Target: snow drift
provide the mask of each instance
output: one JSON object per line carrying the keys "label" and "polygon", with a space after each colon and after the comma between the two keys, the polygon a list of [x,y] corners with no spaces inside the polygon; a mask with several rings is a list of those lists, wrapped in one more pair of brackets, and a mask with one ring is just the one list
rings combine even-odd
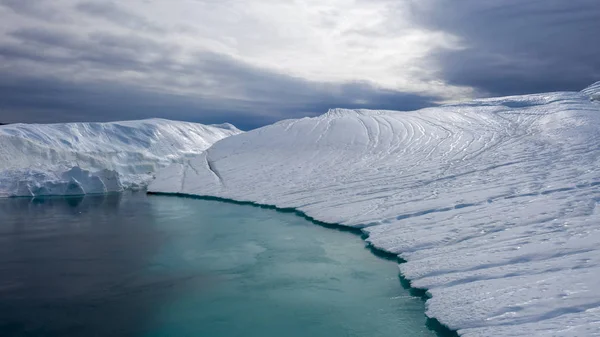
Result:
{"label": "snow drift", "polygon": [[408,262],[399,266],[414,287],[429,289],[431,297],[427,302],[427,314],[465,336],[600,336],[600,206],[600,105],[595,101],[600,92],[600,82],[581,92],[564,92],[486,99],[411,112],[353,110],[335,109],[319,117],[285,121],[221,141],[189,162],[174,165],[160,172],[148,190],[155,192],[210,196],[297,209],[318,220],[361,228],[368,234],[368,241],[378,248],[397,254]]}
{"label": "snow drift", "polygon": [[82,194],[114,192],[129,188],[144,188],[157,169],[199,154],[215,142],[223,138],[242,132],[229,124],[214,126],[157,119],[150,120],[104,123],[35,124],[16,124],[0,126],[0,196],[77,195]]}

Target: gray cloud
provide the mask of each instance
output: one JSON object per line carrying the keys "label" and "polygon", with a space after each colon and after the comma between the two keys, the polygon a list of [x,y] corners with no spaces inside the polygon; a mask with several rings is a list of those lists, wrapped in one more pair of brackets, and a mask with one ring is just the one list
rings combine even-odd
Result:
{"label": "gray cloud", "polygon": [[102,0],[100,1],[84,1],[77,4],[75,8],[79,11],[88,15],[104,19],[121,26],[135,30],[139,30],[154,33],[166,33],[166,30],[162,27],[139,15],[127,10],[120,6],[116,2],[109,0]]}
{"label": "gray cloud", "polygon": [[[103,121],[126,118],[162,117],[214,123],[228,121],[237,122],[242,128],[252,128],[281,119],[319,114],[332,107],[398,109],[410,110],[433,105],[436,97],[404,93],[381,89],[367,83],[360,82],[341,84],[315,82],[282,74],[248,65],[229,56],[210,52],[197,53],[193,58],[182,63],[172,57],[173,49],[140,36],[97,33],[79,36],[67,32],[27,28],[13,31],[10,35],[15,41],[10,44],[0,44],[0,58],[9,64],[31,59],[44,68],[77,69],[81,64],[118,75],[126,71],[143,72],[155,80],[146,88],[143,83],[85,80],[70,81],[64,78],[50,75],[41,77],[23,72],[0,72],[0,113],[2,122],[56,122],[92,120]],[[140,55],[156,55],[150,60],[143,60]],[[182,92],[195,94],[178,94]]]}
{"label": "gray cloud", "polygon": [[367,84],[359,83],[340,85],[331,85],[310,83],[284,76],[270,78],[268,82],[263,78],[257,78],[250,73],[232,73],[229,80],[256,86],[256,100],[242,99],[228,101],[198,97],[188,97],[142,90],[138,88],[110,83],[74,83],[57,79],[14,76],[0,76],[0,122],[10,123],[21,122],[38,122],[42,123],[80,121],[103,121],[157,117],[185,120],[207,123],[233,122],[240,128],[249,129],[272,123],[281,119],[317,115],[324,112],[331,107],[396,109],[400,106],[410,110],[432,105],[434,98],[377,89]]}
{"label": "gray cloud", "polygon": [[50,22],[55,22],[60,21],[64,22],[69,21],[69,18],[64,15],[59,11],[48,5],[48,0],[0,0],[0,6],[7,8],[20,15],[34,18],[40,20]]}
{"label": "gray cloud", "polygon": [[42,64],[47,63],[47,66],[57,67],[58,65],[69,66],[85,63],[116,72],[126,70],[134,70],[141,71],[150,69],[158,64],[142,61],[140,55],[153,53],[164,59],[176,48],[165,49],[164,46],[144,37],[128,35],[113,35],[105,33],[93,33],[83,37],[67,32],[47,29],[27,28],[14,31],[8,34],[17,41],[9,43],[0,44],[0,56],[7,62],[25,59],[37,61]]}
{"label": "gray cloud", "polygon": [[[387,0],[351,2],[356,7],[340,10],[337,2],[326,3],[327,12],[313,17],[312,11],[302,12],[312,20],[302,21],[294,14],[300,7],[284,7],[273,22],[261,17],[269,7],[259,1],[236,7],[238,2],[194,1],[195,7],[181,1],[180,6],[199,12],[181,19],[176,15],[164,20],[155,14],[171,7],[148,7],[150,3],[139,1],[120,3],[114,1],[36,0],[0,0],[0,11],[10,14],[0,34],[0,122],[54,122],[162,117],[214,123],[228,121],[249,129],[281,119],[319,114],[333,107],[410,110],[433,105],[441,99],[465,96],[464,86],[475,88],[479,95],[498,95],[561,90],[578,90],[600,78],[600,47],[594,42],[600,27],[600,4],[595,0],[534,0],[530,1],[428,0],[414,4],[410,16],[405,5],[413,0],[391,2]],[[373,81],[392,87],[394,82],[419,94],[379,88]],[[455,50],[453,36],[461,37],[467,49]],[[283,67],[264,68],[279,61],[285,63]],[[196,25],[196,14],[209,24]],[[284,26],[292,31],[287,36]]]}
{"label": "gray cloud", "polygon": [[600,44],[596,43],[600,29],[600,2],[596,0],[532,0],[528,1],[516,0],[488,1],[472,0],[435,0],[435,5],[423,10],[415,9],[416,18],[423,25],[448,32],[461,37],[468,48],[464,50],[440,52],[431,56],[441,65],[443,79],[451,84],[471,86],[488,95],[500,95],[565,90],[579,90],[600,78]]}

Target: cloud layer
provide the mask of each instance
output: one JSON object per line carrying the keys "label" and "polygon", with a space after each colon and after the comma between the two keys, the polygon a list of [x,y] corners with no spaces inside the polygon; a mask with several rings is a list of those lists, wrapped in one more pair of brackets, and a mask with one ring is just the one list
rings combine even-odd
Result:
{"label": "cloud layer", "polygon": [[472,96],[565,89],[579,89],[600,76],[599,48],[588,42],[600,28],[600,6],[591,0],[560,1],[556,0],[532,1],[502,0],[491,3],[472,0],[326,0],[258,0],[254,1],[220,0],[172,1],[136,0],[121,2],[102,0],[0,0],[0,95],[0,121],[12,122],[131,119],[155,116],[206,122],[230,121],[249,128],[282,119],[321,113],[332,107],[363,107],[408,110]]}
{"label": "cloud layer", "polygon": [[442,50],[431,55],[442,71],[439,75],[449,84],[472,87],[487,95],[503,95],[568,90],[579,90],[600,79],[600,43],[596,43],[600,29],[600,2],[596,0],[507,0],[491,1],[469,0],[424,0],[415,12],[414,20],[419,24],[457,36],[464,48],[453,50]]}

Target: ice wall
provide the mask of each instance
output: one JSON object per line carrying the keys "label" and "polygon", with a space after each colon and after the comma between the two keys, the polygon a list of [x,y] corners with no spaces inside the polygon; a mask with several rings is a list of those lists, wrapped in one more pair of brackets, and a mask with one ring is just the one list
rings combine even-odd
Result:
{"label": "ice wall", "polygon": [[144,188],[156,170],[176,162],[181,162],[202,152],[216,141],[241,132],[230,124],[214,126],[158,119],[104,123],[30,124],[15,124],[0,126],[0,196],[24,196],[102,193],[120,191],[124,188]]}

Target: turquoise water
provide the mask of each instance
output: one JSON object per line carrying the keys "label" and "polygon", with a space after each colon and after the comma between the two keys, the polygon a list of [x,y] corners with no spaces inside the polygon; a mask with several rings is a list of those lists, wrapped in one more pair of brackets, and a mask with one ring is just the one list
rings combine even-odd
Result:
{"label": "turquoise water", "polygon": [[173,197],[134,194],[77,199],[0,200],[0,336],[142,336],[146,337],[221,336],[436,336],[426,325],[424,303],[401,286],[396,263],[374,256],[357,234],[322,227],[294,214],[256,207],[213,201]]}

